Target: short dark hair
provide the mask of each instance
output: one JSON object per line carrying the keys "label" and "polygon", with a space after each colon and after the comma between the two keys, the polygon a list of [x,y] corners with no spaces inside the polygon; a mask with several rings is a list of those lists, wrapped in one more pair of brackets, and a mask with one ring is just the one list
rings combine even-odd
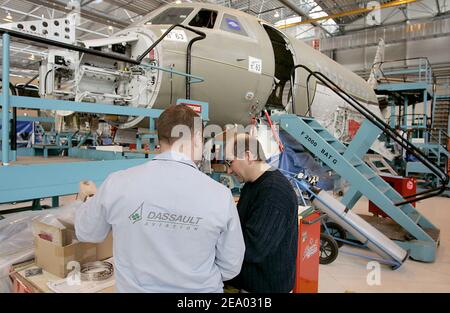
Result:
{"label": "short dark hair", "polygon": [[[255,157],[255,161],[265,161],[267,160],[265,156],[263,148],[258,139],[254,136],[250,136],[250,135],[246,133],[241,135],[242,134],[235,134],[233,140],[233,149],[234,157],[239,159],[243,159],[245,151],[250,151]],[[238,151],[238,144],[242,145],[242,140],[243,142],[244,151]]]}
{"label": "short dark hair", "polygon": [[[164,141],[172,145],[180,137],[172,137],[172,131],[174,127],[182,125],[186,126],[190,129],[192,136],[194,133],[195,118],[200,118],[198,114],[193,110],[189,107],[184,105],[172,105],[165,109],[158,119],[157,124],[157,128],[158,138],[160,142]],[[203,126],[202,122],[201,124],[202,128]]]}

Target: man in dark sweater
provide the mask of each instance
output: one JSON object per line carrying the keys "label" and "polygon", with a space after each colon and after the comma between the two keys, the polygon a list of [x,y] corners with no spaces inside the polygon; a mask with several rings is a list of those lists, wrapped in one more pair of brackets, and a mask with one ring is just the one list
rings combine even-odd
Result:
{"label": "man in dark sweater", "polygon": [[233,158],[228,151],[227,163],[228,173],[236,175],[245,184],[241,191],[240,199],[237,206],[246,248],[244,260],[241,272],[236,278],[230,281],[230,285],[239,289],[243,292],[268,292],[281,293],[293,291],[295,279],[295,269],[298,239],[298,207],[297,196],[292,186],[285,176],[266,163],[263,151],[257,139],[246,134],[239,134],[232,139]]}

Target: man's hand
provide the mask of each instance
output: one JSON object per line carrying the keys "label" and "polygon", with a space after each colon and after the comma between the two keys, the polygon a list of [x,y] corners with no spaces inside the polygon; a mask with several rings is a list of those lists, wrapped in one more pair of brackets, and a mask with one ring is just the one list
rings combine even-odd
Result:
{"label": "man's hand", "polygon": [[87,198],[93,196],[96,192],[97,191],[95,183],[92,181],[81,181],[79,186],[79,192],[76,198],[84,202],[85,202]]}

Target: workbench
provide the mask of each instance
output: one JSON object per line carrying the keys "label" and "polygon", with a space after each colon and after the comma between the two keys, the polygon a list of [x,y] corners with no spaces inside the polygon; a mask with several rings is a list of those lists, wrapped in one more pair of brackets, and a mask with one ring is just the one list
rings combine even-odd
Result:
{"label": "workbench", "polygon": [[[29,269],[38,268],[35,264],[33,259],[30,261],[24,262],[19,264],[13,265],[10,272],[10,277],[12,281],[13,285],[13,293],[53,293],[53,291],[49,289],[47,283],[53,281],[58,281],[62,279],[57,276],[43,270],[41,274],[35,276],[25,277],[25,271]],[[114,286],[100,290],[99,293],[112,293],[116,292]]]}

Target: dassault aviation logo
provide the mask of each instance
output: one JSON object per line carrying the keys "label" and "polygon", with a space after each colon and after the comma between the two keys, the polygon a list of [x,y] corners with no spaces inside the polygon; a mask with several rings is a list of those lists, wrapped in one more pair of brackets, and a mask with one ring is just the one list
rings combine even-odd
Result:
{"label": "dassault aviation logo", "polygon": [[129,217],[130,220],[133,224],[141,220],[142,220],[142,212],[144,203],[141,203],[141,204],[134,212],[133,211]]}
{"label": "dassault aviation logo", "polygon": [[182,230],[192,230],[197,231],[203,219],[202,217],[194,216],[172,213],[168,213],[165,209],[152,206],[148,208],[144,206],[144,202],[142,202],[129,216],[128,218],[132,224],[139,222],[145,218],[145,226],[151,226],[155,228],[161,228],[175,230],[175,229]]}

